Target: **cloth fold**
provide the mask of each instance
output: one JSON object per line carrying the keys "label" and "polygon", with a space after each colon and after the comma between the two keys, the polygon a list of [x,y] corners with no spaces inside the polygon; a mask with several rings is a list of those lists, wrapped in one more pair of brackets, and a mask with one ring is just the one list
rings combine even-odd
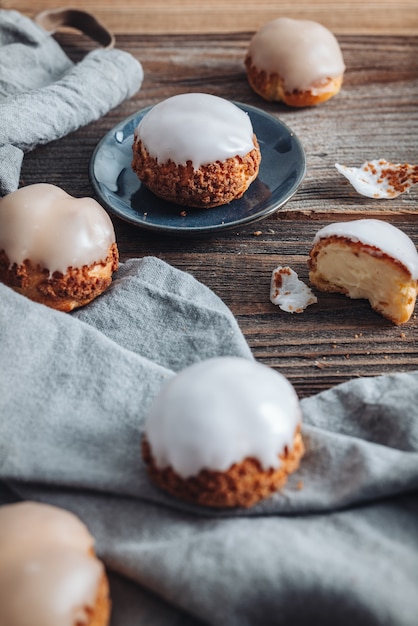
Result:
{"label": "cloth fold", "polygon": [[[115,576],[112,626],[129,626],[139,623],[142,605],[151,623],[163,626],[178,624],[245,626],[316,623],[415,626],[418,607],[416,588],[418,577],[418,372],[354,380],[302,401],[303,431],[307,452],[299,469],[282,492],[248,510],[216,511],[184,504],[157,490],[147,478],[140,454],[141,428],[147,410],[163,381],[193,362],[224,354],[254,358],[232,313],[213,292],[190,276],[153,257],[123,263],[110,289],[86,307],[67,315],[34,303],[0,284],[0,479],[20,497],[44,501],[73,510],[86,522],[96,538],[98,552]],[[142,602],[124,608],[124,600],[135,585]]]}
{"label": "cloth fold", "polygon": [[24,153],[63,136],[99,118],[139,90],[143,79],[143,70],[140,62],[127,52],[116,49],[98,49],[88,53],[77,65],[71,61],[50,34],[31,20],[12,10],[0,10],[0,196],[18,189],[21,165]]}

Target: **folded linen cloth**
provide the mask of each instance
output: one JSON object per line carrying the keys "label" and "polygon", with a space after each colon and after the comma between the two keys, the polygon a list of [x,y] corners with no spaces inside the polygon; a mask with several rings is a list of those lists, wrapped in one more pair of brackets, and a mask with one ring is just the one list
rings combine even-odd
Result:
{"label": "folded linen cloth", "polygon": [[48,32],[36,23],[13,10],[0,10],[0,196],[18,189],[20,172],[24,153],[63,136],[102,116],[138,91],[144,78],[141,63],[127,52],[116,49],[98,49],[88,53],[81,62],[74,64]]}
{"label": "folded linen cloth", "polygon": [[176,624],[206,624],[235,626],[333,624],[416,626],[418,611],[418,407],[418,372],[354,380],[301,402],[304,416],[303,434],[308,450],[300,468],[282,492],[248,510],[216,511],[184,504],[158,491],[147,479],[140,454],[141,425],[151,401],[165,379],[195,361],[225,354],[254,358],[232,314],[213,292],[190,276],[152,257],[123,263],[111,288],[87,307],[71,314],[60,313],[31,302],[0,284],[0,480],[22,498],[37,499],[73,510],[86,522],[97,540],[97,550],[112,573],[113,626],[133,626],[142,622],[165,626]]}

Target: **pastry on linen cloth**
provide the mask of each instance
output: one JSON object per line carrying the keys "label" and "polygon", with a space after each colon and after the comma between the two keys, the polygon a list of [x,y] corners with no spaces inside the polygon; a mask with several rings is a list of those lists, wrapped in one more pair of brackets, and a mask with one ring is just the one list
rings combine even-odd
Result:
{"label": "pastry on linen cloth", "polygon": [[0,624],[7,626],[108,626],[110,611],[109,584],[103,564],[96,556],[94,550],[94,539],[82,521],[71,512],[57,507],[30,501],[0,506]]}
{"label": "pastry on linen cloth", "polygon": [[90,302],[104,291],[111,283],[113,274],[118,266],[118,252],[113,225],[106,211],[92,198],[74,198],[55,185],[40,183],[23,187],[0,199],[0,281],[33,300],[55,309],[67,312]]}
{"label": "pastry on linen cloth", "polygon": [[143,456],[150,478],[155,484],[175,497],[197,504],[212,507],[249,507],[285,486],[289,474],[298,468],[304,449],[300,429],[302,416],[296,392],[288,380],[278,372],[259,362],[237,357],[217,357],[191,365],[164,384],[152,406],[146,421],[142,443]]}

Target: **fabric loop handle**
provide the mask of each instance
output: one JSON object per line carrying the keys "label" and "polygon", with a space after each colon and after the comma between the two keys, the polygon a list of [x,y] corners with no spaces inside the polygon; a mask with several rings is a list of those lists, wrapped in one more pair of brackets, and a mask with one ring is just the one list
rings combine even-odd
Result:
{"label": "fabric loop handle", "polygon": [[73,28],[85,34],[97,42],[105,48],[113,48],[115,43],[115,37],[95,16],[86,11],[68,8],[62,8],[60,9],[46,10],[41,12],[34,17],[34,21],[50,33],[54,33],[62,27],[68,27]]}

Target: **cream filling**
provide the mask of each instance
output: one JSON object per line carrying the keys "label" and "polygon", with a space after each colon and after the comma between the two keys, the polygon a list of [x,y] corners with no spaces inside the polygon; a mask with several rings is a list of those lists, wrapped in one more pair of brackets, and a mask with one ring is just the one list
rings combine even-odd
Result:
{"label": "cream filling", "polygon": [[389,223],[382,220],[372,219],[361,219],[352,221],[332,223],[319,230],[315,236],[313,243],[315,245],[322,239],[337,236],[335,237],[345,238],[376,248],[376,255],[379,250],[381,255],[386,254],[391,258],[396,260],[406,268],[413,278],[418,279],[418,253],[414,243],[403,231]]}

